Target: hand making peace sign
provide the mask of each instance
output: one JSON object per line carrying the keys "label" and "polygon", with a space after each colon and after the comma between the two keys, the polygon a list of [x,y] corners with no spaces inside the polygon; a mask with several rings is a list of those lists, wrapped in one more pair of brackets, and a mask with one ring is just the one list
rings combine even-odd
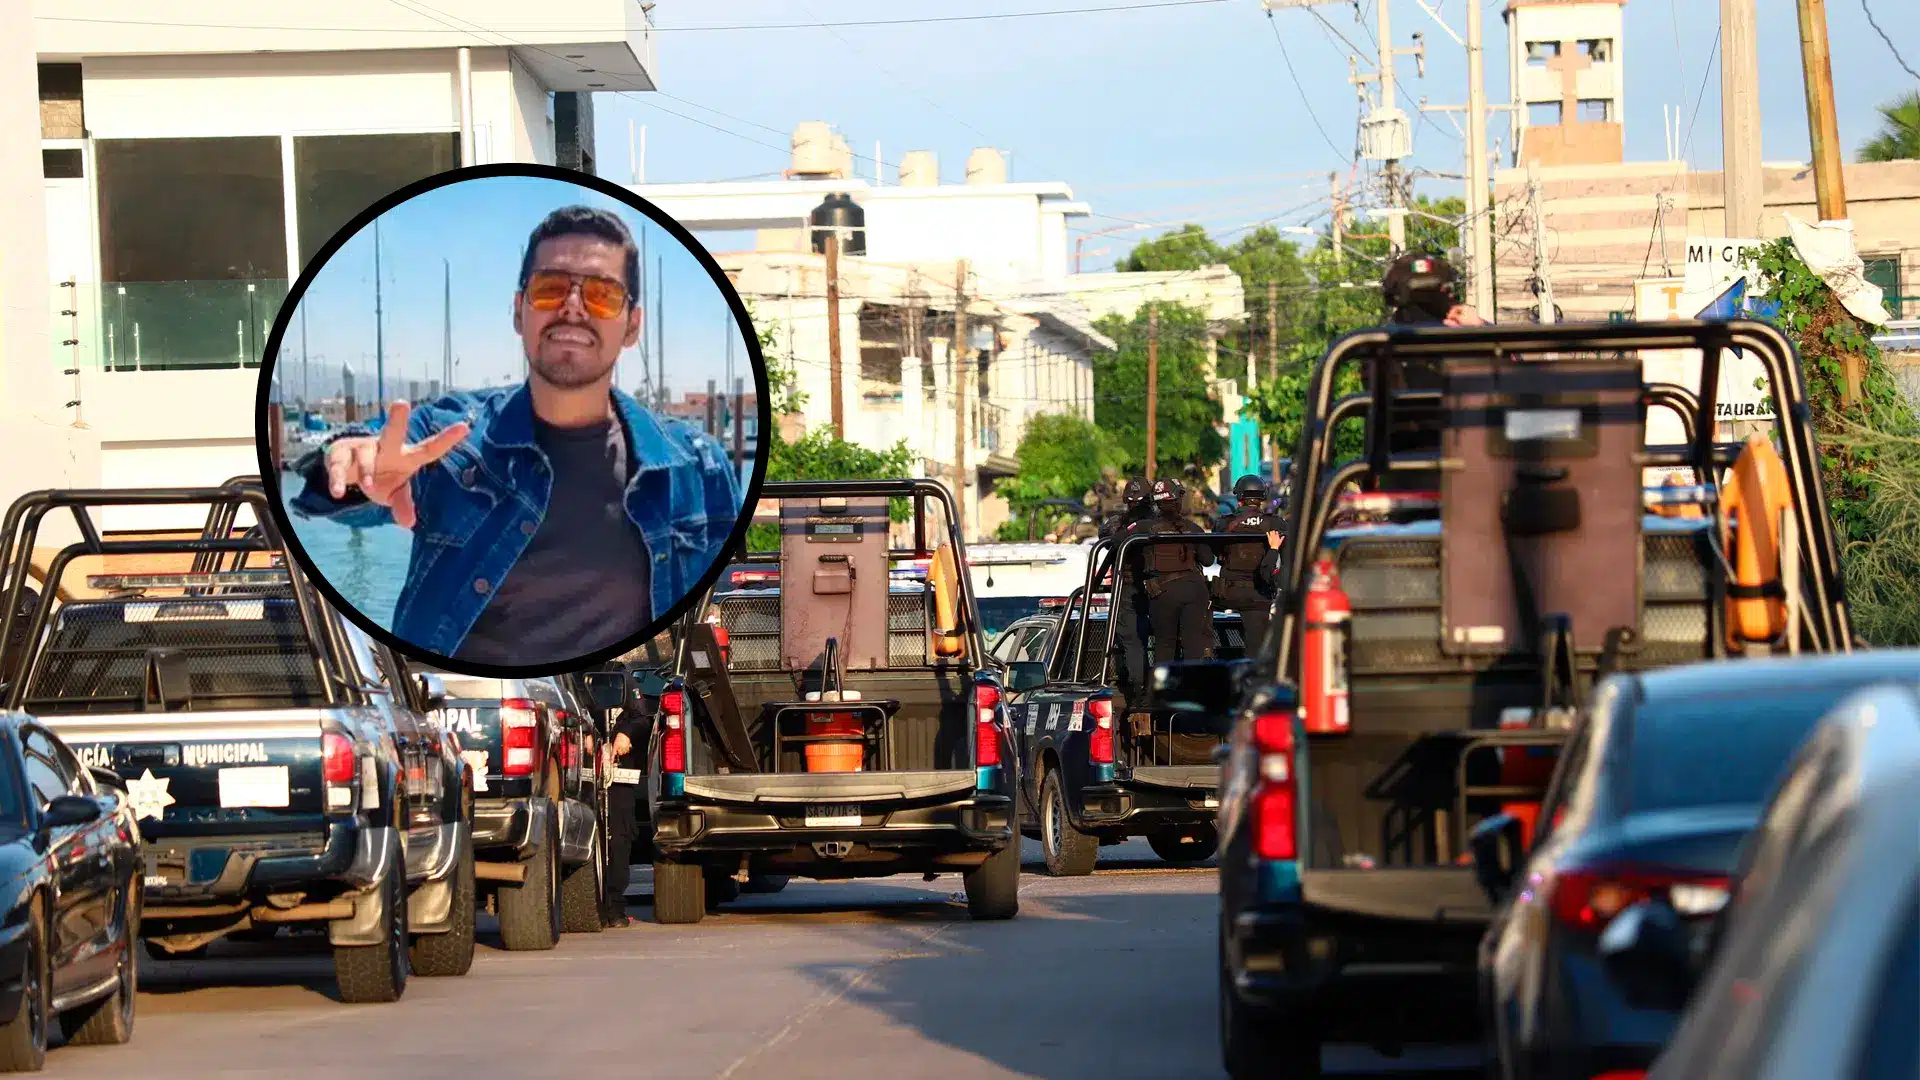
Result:
{"label": "hand making peace sign", "polygon": [[344,498],[348,486],[358,486],[374,504],[390,507],[395,523],[411,529],[416,521],[410,482],[415,473],[445,456],[467,436],[471,426],[460,421],[418,443],[409,445],[405,441],[411,406],[402,401],[391,404],[381,434],[338,439],[327,448],[327,464],[331,493],[336,500]]}

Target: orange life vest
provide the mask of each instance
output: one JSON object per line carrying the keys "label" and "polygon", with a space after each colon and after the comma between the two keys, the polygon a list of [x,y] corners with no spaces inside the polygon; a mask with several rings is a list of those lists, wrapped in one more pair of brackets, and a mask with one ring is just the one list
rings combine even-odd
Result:
{"label": "orange life vest", "polygon": [[1728,587],[1726,616],[1729,648],[1742,649],[1747,642],[1773,642],[1786,630],[1787,616],[1782,576],[1782,513],[1793,505],[1791,483],[1781,460],[1768,439],[1757,434],[1750,437],[1720,494],[1719,521],[1721,540],[1733,575]]}

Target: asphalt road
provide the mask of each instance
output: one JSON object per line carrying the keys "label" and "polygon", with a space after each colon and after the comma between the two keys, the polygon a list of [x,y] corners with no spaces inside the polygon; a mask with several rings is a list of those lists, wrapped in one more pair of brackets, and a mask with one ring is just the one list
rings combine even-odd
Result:
{"label": "asphalt road", "polygon": [[[696,926],[659,927],[648,919],[648,871],[635,873],[631,929],[565,938],[551,953],[502,952],[483,915],[480,955],[464,979],[413,979],[401,1003],[352,1007],[335,1002],[324,939],[282,939],[270,945],[218,944],[204,961],[144,963],[135,1037],[127,1047],[54,1049],[46,1073],[52,1077],[233,1078],[435,1078],[618,1076],[720,1080],[840,1078],[1220,1078],[1216,1031],[1213,871],[1168,868],[1137,843],[1104,850],[1095,876],[1056,880],[1039,873],[1032,843],[1019,918],[1006,923],[973,924],[966,916],[958,876],[831,885],[797,879],[780,895],[745,897]],[[1328,1070],[1354,1076],[1472,1078],[1479,1056],[1469,1048],[1413,1048],[1395,1062],[1358,1048],[1329,1047]]]}

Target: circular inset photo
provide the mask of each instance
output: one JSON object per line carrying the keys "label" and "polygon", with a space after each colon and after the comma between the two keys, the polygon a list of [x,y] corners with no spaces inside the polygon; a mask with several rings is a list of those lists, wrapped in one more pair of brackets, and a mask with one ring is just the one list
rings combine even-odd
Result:
{"label": "circular inset photo", "polygon": [[766,466],[768,395],[763,359],[745,307],[715,261],[681,226],[634,194],[587,175],[544,166],[506,165],[459,169],[399,190],[362,213],[321,249],[293,286],[269,337],[259,396],[259,451],[273,511],[294,558],[343,612],[389,647],[457,673],[502,677],[541,675],[593,665],[650,639],[685,612],[721,573],[725,552],[741,543]]}

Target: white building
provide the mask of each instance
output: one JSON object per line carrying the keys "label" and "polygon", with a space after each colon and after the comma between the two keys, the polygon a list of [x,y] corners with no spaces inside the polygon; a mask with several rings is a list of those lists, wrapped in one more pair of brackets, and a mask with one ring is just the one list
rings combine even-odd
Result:
{"label": "white building", "polygon": [[1589,165],[1623,160],[1624,72],[1622,0],[1509,0],[1505,13],[1509,44],[1509,84],[1517,109],[1514,119],[1519,161],[1550,165]]}
{"label": "white building", "polygon": [[457,18],[440,19],[384,0],[292,0],[266,5],[238,0],[32,0],[30,23],[16,14],[7,24],[34,43],[40,87],[39,132],[0,131],[0,139],[37,138],[41,149],[52,352],[4,354],[6,409],[61,435],[24,447],[43,467],[7,470],[0,502],[33,486],[215,483],[257,470],[254,417],[259,363],[281,300],[307,259],[360,210],[405,183],[467,163],[525,161],[592,169],[591,92],[653,89],[653,41],[640,0],[562,0],[540,6],[538,20],[509,0],[462,0]]}

